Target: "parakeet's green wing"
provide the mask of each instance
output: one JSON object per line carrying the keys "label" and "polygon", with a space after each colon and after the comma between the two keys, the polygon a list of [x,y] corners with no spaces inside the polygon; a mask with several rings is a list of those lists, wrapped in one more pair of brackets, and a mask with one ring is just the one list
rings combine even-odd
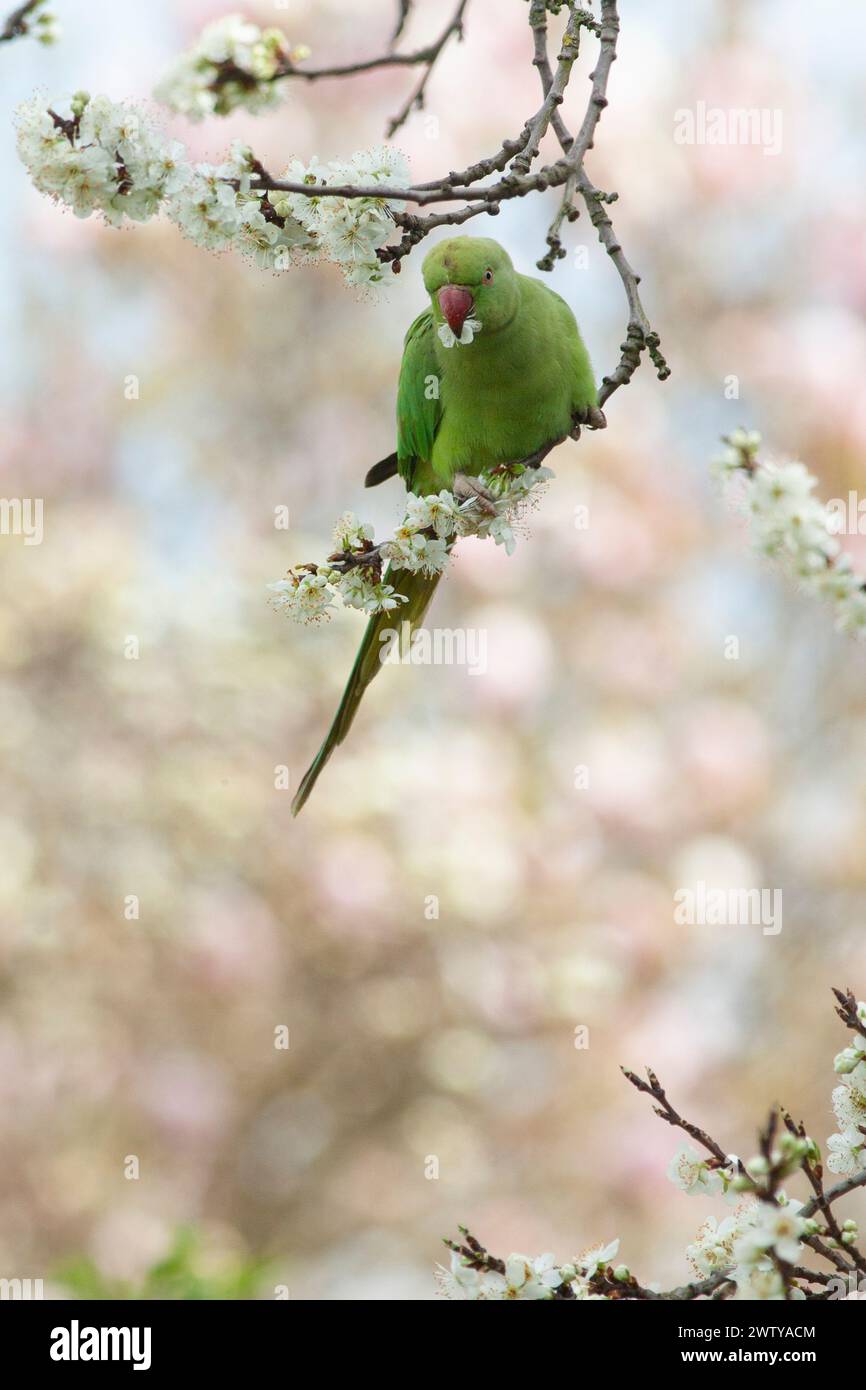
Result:
{"label": "parakeet's green wing", "polygon": [[412,491],[418,463],[429,463],[442,412],[439,388],[439,374],[434,345],[435,330],[431,311],[427,310],[417,317],[406,334],[397,395],[397,441],[398,471],[408,490]]}
{"label": "parakeet's green wing", "polygon": [[573,391],[572,408],[578,414],[588,407],[597,404],[597,391],[589,355],[583,342],[575,316],[569,304],[545,283],[535,281],[542,286],[554,307],[565,335],[573,366]]}

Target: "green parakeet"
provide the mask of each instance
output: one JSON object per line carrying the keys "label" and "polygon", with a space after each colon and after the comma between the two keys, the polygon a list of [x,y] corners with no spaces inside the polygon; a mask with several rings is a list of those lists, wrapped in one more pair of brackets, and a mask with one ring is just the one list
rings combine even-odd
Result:
{"label": "green parakeet", "polygon": [[[585,424],[592,428],[604,427],[590,360],[573,314],[565,301],[539,280],[516,273],[508,254],[495,240],[462,236],[443,241],[430,251],[423,262],[423,279],[431,304],[413,322],[405,338],[397,400],[397,451],[370,470],[366,480],[368,487],[398,473],[409,492],[423,496],[445,489],[466,493],[467,480],[499,464],[527,461],[537,465],[549,450]],[[422,622],[440,577],[400,571],[390,577],[407,601],[396,612],[375,614],[370,620],[333,724],[292,802],[294,815],[302,808],[334,748],[345,739],[365,691],[381,666],[382,635],[407,621],[412,629]]]}

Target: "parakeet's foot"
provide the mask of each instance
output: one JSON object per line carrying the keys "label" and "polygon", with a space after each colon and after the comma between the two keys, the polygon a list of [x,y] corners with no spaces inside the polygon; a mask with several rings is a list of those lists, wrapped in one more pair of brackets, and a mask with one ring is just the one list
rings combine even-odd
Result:
{"label": "parakeet's foot", "polygon": [[572,437],[579,438],[580,434],[580,427],[584,425],[593,430],[606,428],[607,422],[603,411],[595,405],[591,405],[576,413],[573,417],[575,428],[572,432]]}
{"label": "parakeet's foot", "polygon": [[456,473],[453,482],[452,491],[459,501],[475,500],[483,513],[487,515],[496,515],[496,500],[492,494],[480,484],[476,478],[460,473]]}

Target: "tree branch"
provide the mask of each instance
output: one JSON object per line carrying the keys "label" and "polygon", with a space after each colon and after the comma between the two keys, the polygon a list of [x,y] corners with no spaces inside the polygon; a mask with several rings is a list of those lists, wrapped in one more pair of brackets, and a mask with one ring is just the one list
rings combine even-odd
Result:
{"label": "tree branch", "polygon": [[[671,374],[639,296],[639,278],[625,256],[606,208],[618,195],[600,192],[586,174],[582,163],[593,142],[600,117],[608,102],[607,89],[620,27],[616,0],[602,0],[601,22],[571,0],[567,0],[569,15],[554,71],[548,55],[547,9],[544,0],[531,0],[529,20],[533,35],[534,59],[542,85],[543,102],[516,139],[506,140],[495,154],[436,180],[406,188],[313,185],[262,176],[253,186],[316,197],[377,198],[426,208],[437,204],[464,203],[463,207],[424,215],[410,211],[396,211],[393,218],[404,234],[398,242],[377,251],[380,260],[399,272],[402,259],[436,227],[461,225],[485,212],[495,216],[506,201],[549,188],[561,188],[564,192],[547,236],[548,252],[538,265],[548,271],[564,253],[560,234],[563,223],[578,217],[573,198],[579,191],[600,240],[617,269],[626,294],[629,321],[616,370],[603,378],[599,396],[600,406],[635,374],[644,351],[648,351],[661,381]],[[581,30],[587,28],[601,41],[588,103],[577,137],[571,134],[559,113],[579,51]],[[428,76],[451,34],[461,32],[465,5],[461,4],[434,45],[410,55],[392,55],[339,69],[291,70],[294,75],[315,76],[343,75],[393,61],[428,63],[424,79],[389,128],[391,133],[422,100]],[[532,171],[548,128],[555,132],[563,154],[556,162]],[[493,173],[501,175],[493,183],[483,183]]]}
{"label": "tree branch", "polygon": [[[573,10],[564,38],[560,62],[568,61],[570,48],[578,43],[580,26],[593,27],[601,39],[599,60],[592,75],[592,96],[577,139],[570,134],[555,106],[553,116],[553,127],[571,168],[560,207],[547,233],[548,252],[538,263],[540,269],[551,270],[555,261],[566,254],[559,236],[563,220],[574,221],[578,215],[571,202],[575,188],[579,190],[599,239],[616,267],[626,294],[629,312],[626,340],[621,346],[620,363],[612,374],[603,378],[598,400],[601,407],[619,386],[628,384],[638,367],[644,349],[648,350],[659,379],[664,381],[671,373],[661,352],[659,335],[653,331],[638,292],[640,279],[625,257],[604,204],[615,202],[619,194],[600,192],[582,169],[584,156],[592,148],[596,128],[607,102],[606,90],[611,67],[616,57],[619,22],[615,0],[602,0],[602,20],[599,26],[583,14],[575,32],[570,27],[578,12]],[[557,79],[553,75],[548,56],[546,7],[543,0],[533,0],[530,18],[535,44],[535,59],[543,89],[547,95],[557,90]]]}
{"label": "tree branch", "polygon": [[43,0],[27,0],[8,15],[0,34],[0,43],[10,42],[16,38],[26,35],[29,31],[29,18]]}
{"label": "tree branch", "polygon": [[[456,8],[439,37],[426,46],[409,53],[394,52],[391,46],[387,52],[376,57],[346,64],[340,64],[315,68],[303,68],[289,62],[279,67],[269,80],[276,81],[291,78],[301,78],[311,82],[327,78],[336,78],[353,76],[387,67],[408,67],[424,64],[427,70],[423,80],[424,84],[442,52],[453,35],[462,39],[464,16],[470,0],[458,0]],[[411,7],[407,0],[403,0],[398,26],[390,41],[393,47],[402,33]],[[408,110],[417,98],[417,93],[415,98],[410,99]]]}
{"label": "tree branch", "polygon": [[[651,1096],[657,1103],[654,1109],[657,1115],[671,1125],[681,1129],[711,1154],[718,1166],[728,1167],[731,1159],[718,1144],[707,1133],[678,1114],[671,1104],[653,1069],[647,1068],[647,1082],[626,1068],[621,1068],[626,1078],[638,1090]],[[746,1174],[742,1163],[737,1159],[737,1168],[740,1174]]]}
{"label": "tree branch", "polygon": [[[855,1190],[866,1186],[866,1167],[836,1184],[825,1193],[825,1200],[829,1205]],[[801,1212],[804,1217],[812,1216],[821,1208],[821,1204],[815,1196],[804,1204]]]}

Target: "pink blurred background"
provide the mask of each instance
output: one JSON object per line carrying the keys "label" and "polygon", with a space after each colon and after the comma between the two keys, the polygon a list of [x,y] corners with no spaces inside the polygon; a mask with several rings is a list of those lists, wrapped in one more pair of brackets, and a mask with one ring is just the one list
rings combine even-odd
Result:
{"label": "pink blurred background", "polygon": [[[643,1281],[682,1282],[685,1246],[713,1205],[678,1194],[664,1176],[678,1140],[621,1077],[618,1065],[654,1065],[676,1105],[742,1155],[772,1100],[784,1100],[822,1144],[831,1129],[832,1057],[845,1037],[831,1010],[831,984],[866,992],[866,658],[816,607],[751,558],[708,478],[719,435],[742,422],[819,474],[826,499],[860,486],[866,432],[864,13],[847,3],[765,0],[622,3],[622,43],[589,173],[621,196],[614,217],[674,374],[661,386],[648,367],[609,403],[607,432],[561,448],[551,461],[557,476],[512,560],[488,543],[462,544],[431,621],[487,630],[489,670],[387,668],[298,822],[273,770],[287,764],[295,785],[332,715],[363,627],[355,614],[300,630],[268,610],[265,583],[322,552],[337,514],[350,507],[384,530],[400,518],[399,485],[364,493],[364,470],[393,447],[393,406],[403,331],[424,303],[417,254],[378,300],[357,299],[332,269],[273,276],[187,244],[166,221],[120,233],[61,213],[32,190],[14,152],[13,108],[37,88],[145,98],[169,61],[222,6],[203,1],[56,0],[65,37],[49,52],[24,39],[2,51],[0,274],[6,322],[0,376],[3,495],[45,498],[45,543],[0,539],[0,748],[6,792],[0,812],[0,1274],[53,1278],[71,1256],[86,1256],[107,1276],[137,1281],[185,1223],[200,1227],[204,1260],[267,1259],[262,1297],[284,1282],[294,1298],[430,1299],[441,1239],[463,1221],[496,1252],[553,1250],[563,1259],[614,1235]],[[539,105],[524,3],[472,0],[464,45],[450,48],[398,142],[422,181],[493,149]],[[243,136],[271,168],[297,155],[337,158],[376,143],[414,78],[399,70],[293,89],[277,114],[174,129],[203,158]],[[395,17],[389,0],[292,0],[245,10],[332,61],[380,52]],[[574,306],[600,375],[615,365],[627,315],[619,283],[584,214],[550,283]],[[673,891],[695,881],[783,889],[784,930],[676,926]],[[675,112],[699,103],[782,111],[782,151],[675,143]],[[503,240],[521,270],[532,272],[554,204],[554,195],[516,202],[471,229]],[[439,31],[444,7],[420,0],[407,47]],[[568,93],[567,118],[576,127],[587,94],[588,51]],[[277,506],[291,508],[290,532],[273,529]],[[140,400],[124,399],[128,374],[140,378]]]}

